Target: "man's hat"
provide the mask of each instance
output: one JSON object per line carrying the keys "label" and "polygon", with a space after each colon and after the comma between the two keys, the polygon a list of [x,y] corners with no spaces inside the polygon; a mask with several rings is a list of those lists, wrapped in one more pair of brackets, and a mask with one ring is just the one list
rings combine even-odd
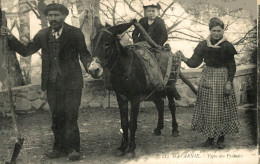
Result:
{"label": "man's hat", "polygon": [[143,8],[145,9],[149,7],[158,8],[156,9],[161,9],[161,7],[158,1],[159,0],[145,0],[143,4]]}
{"label": "man's hat", "polygon": [[62,4],[54,3],[50,3],[52,4],[47,5],[43,12],[45,16],[47,16],[49,11],[51,11],[55,10],[59,11],[63,14],[67,16],[69,14],[69,10]]}

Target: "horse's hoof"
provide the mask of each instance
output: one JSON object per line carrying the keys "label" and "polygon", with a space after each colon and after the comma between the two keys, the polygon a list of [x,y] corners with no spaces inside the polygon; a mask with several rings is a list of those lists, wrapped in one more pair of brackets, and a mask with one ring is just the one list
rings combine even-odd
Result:
{"label": "horse's hoof", "polygon": [[161,131],[159,130],[154,130],[153,134],[156,136],[160,136],[161,135]]}
{"label": "horse's hoof", "polygon": [[116,150],[115,156],[117,157],[121,157],[125,155],[126,153],[126,151],[120,150]]}
{"label": "horse's hoof", "polygon": [[179,137],[180,135],[179,136],[179,131],[172,131],[172,136],[175,137]]}
{"label": "horse's hoof", "polygon": [[127,158],[130,159],[135,158],[135,152],[128,152],[127,154]]}

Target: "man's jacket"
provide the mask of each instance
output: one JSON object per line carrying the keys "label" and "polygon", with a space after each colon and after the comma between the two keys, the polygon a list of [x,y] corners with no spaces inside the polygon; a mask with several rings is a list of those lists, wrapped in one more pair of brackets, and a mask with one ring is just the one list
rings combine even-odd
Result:
{"label": "man's jacket", "polygon": [[[62,33],[59,38],[60,42],[59,50],[60,52],[58,56],[59,66],[61,71],[61,75],[64,80],[65,87],[69,89],[79,89],[83,87],[83,78],[82,71],[80,66],[79,57],[81,61],[87,71],[87,62],[90,56],[91,56],[88,50],[86,45],[84,36],[82,32],[78,28],[65,24]],[[50,67],[50,59],[52,54],[49,52],[48,45],[48,37],[52,31],[50,26],[47,28],[42,30],[37,33],[31,42],[26,45],[23,44],[14,37],[10,38],[8,43],[11,50],[15,51],[21,55],[25,57],[31,55],[35,53],[40,49],[42,50],[42,71],[41,78],[42,76],[41,87],[45,92],[47,84],[49,75]]]}
{"label": "man's jacket", "polygon": [[[165,25],[164,20],[158,17],[157,16],[155,20],[150,26],[148,23],[148,18],[146,17],[139,19],[139,22],[151,38],[154,42],[161,46],[167,41],[168,37],[167,30]],[[136,27],[132,34],[133,42],[136,43],[142,41],[146,41],[143,36],[137,28]]]}

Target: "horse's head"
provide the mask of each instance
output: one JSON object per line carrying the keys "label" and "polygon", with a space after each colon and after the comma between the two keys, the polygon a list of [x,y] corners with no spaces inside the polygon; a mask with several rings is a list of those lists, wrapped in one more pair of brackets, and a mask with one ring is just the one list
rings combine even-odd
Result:
{"label": "horse's head", "polygon": [[89,64],[88,70],[92,77],[95,78],[99,78],[103,75],[104,69],[109,69],[111,70],[116,63],[119,57],[122,46],[119,41],[117,35],[121,34],[129,28],[132,24],[128,23],[122,24],[115,26],[107,27],[103,26],[97,18],[95,20],[95,24],[96,30],[97,32],[95,36],[92,40],[92,57]]}

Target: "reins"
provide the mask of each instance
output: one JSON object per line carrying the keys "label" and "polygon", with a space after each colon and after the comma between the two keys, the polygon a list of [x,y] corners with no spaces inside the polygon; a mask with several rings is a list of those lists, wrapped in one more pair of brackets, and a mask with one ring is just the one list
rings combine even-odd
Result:
{"label": "reins", "polygon": [[[97,43],[93,51],[93,55],[94,57],[97,49],[102,36],[105,32],[111,35],[112,37],[113,35],[113,33],[106,29],[101,29],[99,34],[98,35]],[[107,70],[108,73],[107,74],[110,78],[111,71],[113,70],[117,63],[119,59],[119,55],[118,54],[114,63],[113,63],[111,68]],[[109,93],[108,91],[108,108],[110,108],[110,91],[108,88]],[[107,78],[105,75],[104,82],[106,85],[107,81],[106,83],[107,79]],[[118,46],[117,47],[118,49]]]}

